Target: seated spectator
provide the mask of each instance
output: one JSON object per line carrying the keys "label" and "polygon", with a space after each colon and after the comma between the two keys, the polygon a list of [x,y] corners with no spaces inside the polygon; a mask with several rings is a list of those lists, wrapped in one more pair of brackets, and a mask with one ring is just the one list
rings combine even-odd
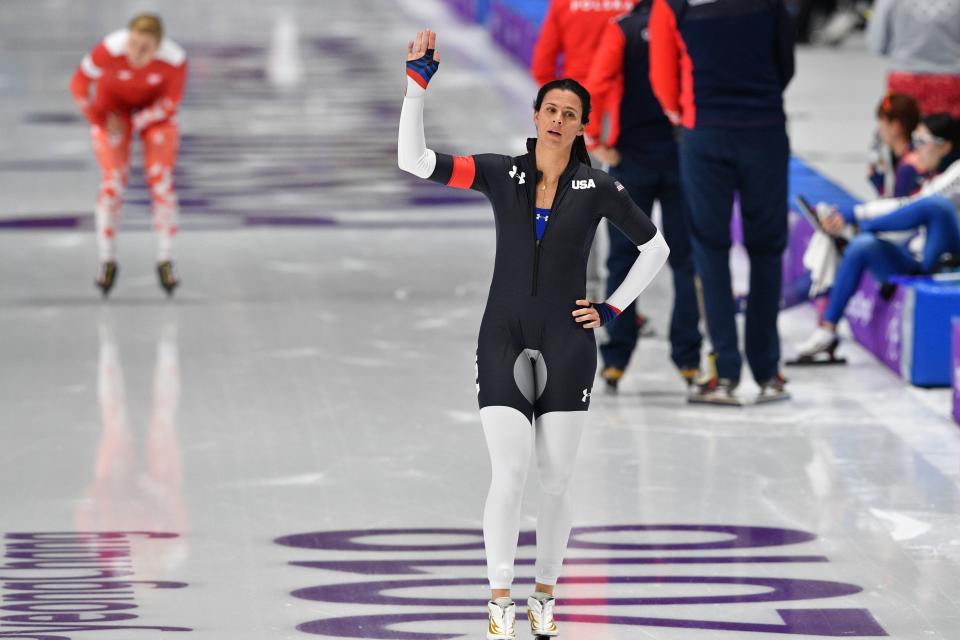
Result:
{"label": "seated spectator", "polygon": [[919,159],[911,144],[911,137],[919,123],[920,115],[917,102],[911,97],[904,94],[891,93],[884,97],[877,110],[878,141],[877,160],[869,165],[869,179],[881,197],[905,197],[913,194],[919,190],[925,177],[919,168]]}
{"label": "seated spectator", "polygon": [[888,90],[913,96],[919,102],[921,114],[946,113],[960,119],[960,2],[934,0],[876,0],[867,35],[870,48],[890,59]]}
{"label": "seated spectator", "polygon": [[879,281],[887,281],[891,276],[931,274],[935,271],[942,256],[960,252],[960,122],[945,114],[935,114],[924,118],[913,139],[921,170],[931,172],[935,177],[928,180],[917,194],[908,198],[886,198],[855,206],[852,211],[840,212],[836,210],[822,220],[823,229],[834,236],[853,235],[852,231],[859,230],[846,249],[838,267],[828,307],[820,325],[809,338],[798,346],[798,355],[802,358],[824,353],[832,354],[838,344],[837,325],[859,284],[862,274],[868,269]]}

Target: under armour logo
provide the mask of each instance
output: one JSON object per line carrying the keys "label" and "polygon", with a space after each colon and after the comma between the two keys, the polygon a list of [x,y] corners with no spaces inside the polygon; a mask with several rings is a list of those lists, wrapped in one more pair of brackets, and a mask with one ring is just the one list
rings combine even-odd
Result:
{"label": "under armour logo", "polygon": [[583,397],[581,401],[585,404],[589,398],[590,398],[592,394],[591,395],[590,389],[585,388],[583,391]]}
{"label": "under armour logo", "polygon": [[512,165],[512,169],[509,173],[510,178],[519,177],[519,184],[525,184],[525,172],[520,172],[518,177],[517,174],[517,169],[516,165]]}
{"label": "under armour logo", "polygon": [[549,220],[549,215],[536,214],[536,220],[540,220],[547,221]]}

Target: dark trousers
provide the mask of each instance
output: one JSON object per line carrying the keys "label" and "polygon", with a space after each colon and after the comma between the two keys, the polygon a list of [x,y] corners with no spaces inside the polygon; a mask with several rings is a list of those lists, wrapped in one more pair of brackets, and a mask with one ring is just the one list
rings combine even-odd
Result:
{"label": "dark trousers", "polygon": [[771,129],[706,129],[684,130],[681,145],[681,171],[684,190],[690,206],[694,261],[701,280],[709,333],[717,359],[719,377],[739,380],[742,362],[738,344],[735,303],[733,298],[729,260],[731,241],[730,225],[735,192],[739,192],[746,248],[750,264],[750,289],[746,308],[745,351],[748,363],[757,382],[765,382],[777,374],[780,355],[780,343],[777,325],[782,285],[782,256],[788,237],[787,180],[790,144],[783,127]]}
{"label": "dark trousers", "polygon": [[[702,337],[699,330],[699,314],[694,279],[695,272],[693,261],[686,200],[683,194],[678,170],[661,169],[645,166],[624,156],[621,163],[609,172],[622,183],[635,203],[649,215],[655,199],[661,203],[663,233],[670,249],[669,262],[673,273],[674,301],[670,328],[671,358],[678,368],[695,368],[699,366]],[[605,367],[626,368],[638,340],[635,303],[631,303],[620,316],[606,326],[610,341],[600,347]],[[611,295],[623,281],[638,256],[637,246],[613,225],[609,225],[610,244],[607,265],[608,269],[607,296]]]}

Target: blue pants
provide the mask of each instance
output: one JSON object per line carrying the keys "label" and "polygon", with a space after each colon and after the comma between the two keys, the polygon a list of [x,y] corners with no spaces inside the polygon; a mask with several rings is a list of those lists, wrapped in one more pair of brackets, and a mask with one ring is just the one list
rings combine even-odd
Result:
{"label": "blue pants", "polygon": [[739,380],[742,363],[736,327],[736,306],[733,298],[729,259],[731,244],[730,225],[735,192],[739,191],[746,249],[750,262],[750,279],[746,313],[745,354],[755,379],[762,383],[777,375],[780,356],[780,343],[777,325],[782,285],[782,255],[788,240],[787,180],[790,143],[783,127],[770,129],[684,129],[680,151],[683,187],[690,206],[694,260],[702,285],[708,328],[716,356],[719,377]]}
{"label": "blue pants", "polygon": [[[887,215],[863,222],[860,227],[862,232],[847,247],[840,264],[830,296],[830,302],[823,319],[834,324],[839,322],[849,301],[855,292],[865,270],[869,270],[878,280],[883,281],[894,275],[907,275],[933,272],[939,257],[945,253],[960,253],[960,225],[958,221],[956,208],[950,200],[939,196],[921,199]],[[922,227],[927,231],[922,259],[918,261],[906,247],[877,238],[873,233],[916,230]]]}
{"label": "blue pants", "polygon": [[[670,326],[671,358],[679,369],[699,367],[702,338],[699,329],[699,313],[696,295],[687,206],[682,190],[678,171],[642,165],[625,156],[619,166],[611,169],[610,174],[622,183],[635,203],[649,215],[655,199],[661,203],[663,233],[670,250],[669,261],[673,274],[674,302]],[[626,368],[638,340],[635,305],[631,303],[618,318],[607,325],[609,341],[601,346],[601,354],[605,367]],[[611,295],[623,281],[638,256],[637,247],[612,224],[609,228],[610,244],[607,265],[608,269],[607,296]]]}

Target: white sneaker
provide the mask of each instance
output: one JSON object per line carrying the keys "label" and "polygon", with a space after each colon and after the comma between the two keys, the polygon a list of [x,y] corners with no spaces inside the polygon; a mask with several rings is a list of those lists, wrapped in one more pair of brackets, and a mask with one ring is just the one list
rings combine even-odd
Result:
{"label": "white sneaker", "polygon": [[826,353],[832,354],[836,349],[839,342],[836,332],[828,330],[822,326],[818,326],[816,330],[804,341],[797,346],[797,353],[799,358],[811,358],[819,354]]}
{"label": "white sneaker", "polygon": [[516,640],[515,622],[516,606],[514,602],[508,597],[502,597],[488,603],[488,609],[489,617],[488,630],[486,636],[488,640]]}
{"label": "white sneaker", "polygon": [[528,608],[527,613],[531,628],[531,634],[535,637],[553,637],[559,635],[558,628],[553,617],[553,612],[555,599],[552,595],[540,592],[536,592],[528,598],[527,604]]}

